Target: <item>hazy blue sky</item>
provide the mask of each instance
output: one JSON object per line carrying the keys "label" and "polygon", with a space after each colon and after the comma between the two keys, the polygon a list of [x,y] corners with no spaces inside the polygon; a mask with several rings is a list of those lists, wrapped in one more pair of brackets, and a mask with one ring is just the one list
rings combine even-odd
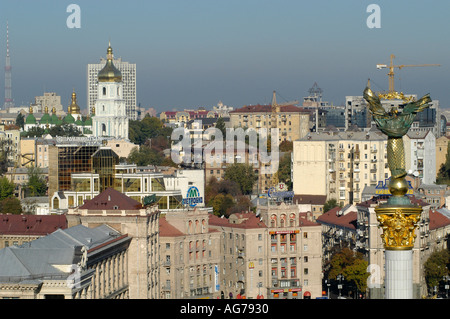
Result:
{"label": "hazy blue sky", "polygon": [[[137,99],[141,106],[153,107],[158,111],[204,106],[210,108],[220,100],[225,104],[236,108],[247,104],[270,103],[273,89],[279,93],[278,101],[302,99],[315,81],[324,90],[323,99],[338,105],[343,104],[346,95],[361,95],[369,77],[374,89],[388,89],[387,70],[376,70],[376,64],[389,62],[390,53],[396,55],[395,64],[441,64],[441,67],[413,67],[396,70],[396,88],[404,92],[422,95],[429,92],[432,98],[440,101],[442,107],[450,107],[449,87],[450,63],[450,4],[448,0],[437,1],[410,0],[406,1],[318,0],[303,1],[297,0],[151,0],[145,1],[65,0],[0,0],[0,69],[4,68],[6,48],[6,21],[9,21],[11,54],[13,70],[13,97],[17,105],[27,105],[44,92],[55,92],[62,97],[63,106],[67,108],[73,87],[77,91],[79,106],[86,109],[86,64],[98,62],[105,53],[110,38],[115,56],[137,64]],[[81,7],[81,29],[67,28],[67,6],[73,2]],[[367,28],[367,6],[373,3],[381,7],[381,29]],[[2,70],[0,77],[0,106],[4,99],[4,78]]]}

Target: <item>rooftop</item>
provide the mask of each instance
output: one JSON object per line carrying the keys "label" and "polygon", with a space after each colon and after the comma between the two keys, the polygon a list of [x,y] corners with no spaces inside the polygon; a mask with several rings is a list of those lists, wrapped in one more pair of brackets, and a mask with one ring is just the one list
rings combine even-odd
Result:
{"label": "rooftop", "polygon": [[138,210],[143,208],[142,204],[139,202],[112,188],[107,188],[107,189],[92,199],[85,202],[79,209],[96,210]]}
{"label": "rooftop", "polygon": [[[272,111],[272,106],[270,105],[265,105],[258,104],[254,105],[250,105],[244,106],[240,108],[229,112],[230,114],[239,113],[271,113]],[[284,106],[279,106],[280,108],[280,112],[284,113],[287,112],[305,112],[309,113],[310,112],[306,110],[300,107],[299,107],[292,105],[282,105]]]}
{"label": "rooftop", "polygon": [[67,229],[67,220],[65,215],[21,215],[5,214],[0,216],[0,234],[5,235],[24,235],[45,236],[59,229]]}

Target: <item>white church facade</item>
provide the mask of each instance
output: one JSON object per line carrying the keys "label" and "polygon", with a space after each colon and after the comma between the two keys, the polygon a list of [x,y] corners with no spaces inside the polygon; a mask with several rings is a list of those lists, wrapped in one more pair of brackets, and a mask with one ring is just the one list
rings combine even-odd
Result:
{"label": "white church facade", "polygon": [[98,73],[98,97],[93,110],[92,123],[92,135],[98,137],[113,137],[119,139],[128,139],[128,118],[126,114],[126,104],[123,93],[123,84],[121,72],[113,65],[113,54],[111,46],[110,44],[107,51],[107,61],[104,68]]}

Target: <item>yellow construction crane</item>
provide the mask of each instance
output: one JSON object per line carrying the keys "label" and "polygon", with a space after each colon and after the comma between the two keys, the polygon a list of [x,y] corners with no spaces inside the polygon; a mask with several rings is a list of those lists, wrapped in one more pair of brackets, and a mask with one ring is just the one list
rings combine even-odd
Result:
{"label": "yellow construction crane", "polygon": [[377,64],[377,69],[389,68],[389,72],[387,73],[389,77],[389,93],[394,93],[394,68],[398,68],[401,69],[405,67],[415,67],[436,66],[440,66],[440,64],[431,64],[411,65],[393,65],[393,60],[395,57],[395,55],[391,53],[390,60],[390,65],[382,64]]}

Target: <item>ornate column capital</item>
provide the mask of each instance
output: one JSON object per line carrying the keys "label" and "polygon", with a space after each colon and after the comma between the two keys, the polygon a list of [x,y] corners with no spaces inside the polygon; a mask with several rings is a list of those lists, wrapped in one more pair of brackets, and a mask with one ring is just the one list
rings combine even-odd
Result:
{"label": "ornate column capital", "polygon": [[378,222],[380,223],[379,227],[381,227],[383,231],[381,237],[384,243],[385,249],[390,250],[408,250],[413,248],[416,236],[415,231],[422,212],[422,206],[402,206],[394,207],[379,205],[375,210]]}

